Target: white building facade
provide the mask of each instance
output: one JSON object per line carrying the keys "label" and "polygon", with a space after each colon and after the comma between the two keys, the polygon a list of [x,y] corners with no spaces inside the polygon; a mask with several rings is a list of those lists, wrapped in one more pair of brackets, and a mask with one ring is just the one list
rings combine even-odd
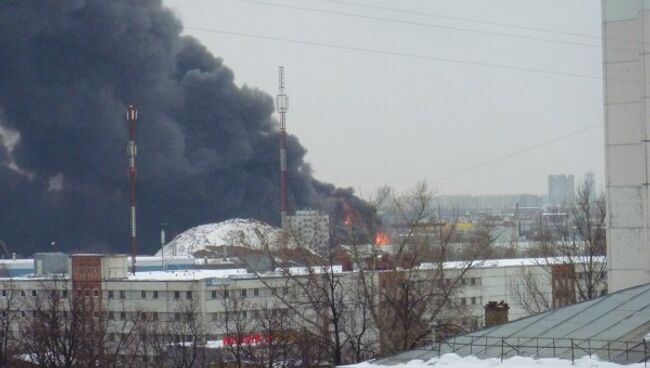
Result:
{"label": "white building facade", "polygon": [[648,58],[650,46],[650,2],[642,0],[603,0],[603,37],[605,136],[607,211],[608,216],[607,239],[609,290],[613,292],[633,286],[650,282],[650,230],[649,183],[650,148],[649,119],[650,108],[647,88],[650,81],[646,75],[650,72],[650,62]]}

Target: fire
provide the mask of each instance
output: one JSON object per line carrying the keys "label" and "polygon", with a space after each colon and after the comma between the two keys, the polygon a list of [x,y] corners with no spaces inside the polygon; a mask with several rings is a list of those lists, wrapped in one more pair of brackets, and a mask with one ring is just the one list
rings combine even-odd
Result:
{"label": "fire", "polygon": [[346,214],[345,218],[344,219],[344,224],[347,226],[351,226],[353,222],[353,220],[351,214]]}
{"label": "fire", "polygon": [[388,234],[384,232],[380,231],[378,231],[375,235],[375,245],[381,246],[390,244],[390,238]]}

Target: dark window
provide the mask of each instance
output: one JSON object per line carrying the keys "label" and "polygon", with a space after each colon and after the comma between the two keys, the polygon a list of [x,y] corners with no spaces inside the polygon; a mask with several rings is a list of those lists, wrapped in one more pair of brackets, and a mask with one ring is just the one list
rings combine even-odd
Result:
{"label": "dark window", "polygon": [[211,293],[211,295],[212,299],[216,299],[217,297],[217,291],[215,290],[214,289]]}
{"label": "dark window", "polygon": [[120,312],[120,320],[126,320],[126,312]]}
{"label": "dark window", "polygon": [[287,287],[283,287],[283,295],[287,295],[289,291],[289,288]]}
{"label": "dark window", "polygon": [[67,298],[68,296],[68,290],[63,290],[62,294],[64,298]]}
{"label": "dark window", "polygon": [[224,298],[228,298],[229,296],[229,290],[224,290],[223,292],[223,296]]}
{"label": "dark window", "polygon": [[98,297],[99,295],[99,290],[95,289],[93,289],[93,295],[94,297]]}
{"label": "dark window", "polygon": [[142,312],[141,315],[141,320],[144,321],[147,319],[147,314],[144,312]]}
{"label": "dark window", "polygon": [[2,290],[2,296],[5,297],[7,296],[7,291],[6,290]]}
{"label": "dark window", "polygon": [[153,297],[154,299],[158,299],[158,291],[153,291]]}
{"label": "dark window", "polygon": [[241,289],[241,297],[245,298],[247,295],[247,289]]}
{"label": "dark window", "polygon": [[186,299],[192,299],[192,293],[191,291],[187,291],[186,294]]}
{"label": "dark window", "polygon": [[113,320],[114,318],[114,311],[113,313],[112,311],[108,313],[108,318],[109,320]]}
{"label": "dark window", "polygon": [[180,313],[176,312],[178,313],[174,313],[174,320],[176,321],[180,321]]}
{"label": "dark window", "polygon": [[37,296],[37,291],[36,290],[32,290],[32,296],[35,297]]}
{"label": "dark window", "polygon": [[26,314],[25,311],[21,311],[21,316],[22,318],[26,318]]}
{"label": "dark window", "polygon": [[120,295],[120,299],[125,299],[125,292],[124,290],[120,290],[119,295]]}
{"label": "dark window", "polygon": [[146,291],[142,290],[144,291],[141,291],[141,298],[145,299],[147,297],[146,294],[147,294]]}
{"label": "dark window", "polygon": [[174,291],[174,299],[180,299],[180,291]]}
{"label": "dark window", "polygon": [[154,321],[158,321],[158,313],[156,312],[152,312],[152,320]]}
{"label": "dark window", "polygon": [[109,290],[108,293],[108,298],[110,299],[114,298],[114,292],[113,290]]}
{"label": "dark window", "polygon": [[25,297],[25,292],[26,291],[22,290],[20,292],[21,297]]}
{"label": "dark window", "polygon": [[85,289],[85,296],[88,297],[90,296],[90,289]]}
{"label": "dark window", "polygon": [[254,288],[253,291],[255,297],[259,296],[259,290],[258,288]]}

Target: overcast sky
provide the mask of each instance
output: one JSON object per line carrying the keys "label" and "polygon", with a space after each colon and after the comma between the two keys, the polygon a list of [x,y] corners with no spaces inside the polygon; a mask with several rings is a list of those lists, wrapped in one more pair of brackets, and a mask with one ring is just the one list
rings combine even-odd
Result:
{"label": "overcast sky", "polygon": [[[196,37],[235,71],[237,84],[254,86],[275,95],[277,88],[277,65],[286,66],[286,87],[291,103],[287,119],[289,133],[296,135],[308,150],[307,161],[311,163],[317,178],[343,186],[351,186],[365,196],[384,184],[403,190],[424,178],[441,194],[547,193],[547,174],[566,173],[581,179],[586,171],[593,171],[601,187],[604,169],[603,136],[603,122],[600,0],[444,0],[261,0],[265,4],[239,0],[163,0],[183,19],[187,33]],[[233,35],[188,28],[198,28],[413,55],[417,57],[334,48]],[[429,15],[375,9],[367,5],[412,11]],[[542,143],[585,129],[571,136],[533,149]],[[524,27],[552,30],[568,34],[533,31]],[[499,161],[475,170],[469,170],[494,160]],[[430,16],[466,18],[475,22]],[[557,73],[532,72],[533,68]],[[484,22],[514,25],[505,27]],[[358,18],[340,13],[363,15]],[[294,7],[322,10],[317,12]],[[508,159],[497,160],[517,152]]]}

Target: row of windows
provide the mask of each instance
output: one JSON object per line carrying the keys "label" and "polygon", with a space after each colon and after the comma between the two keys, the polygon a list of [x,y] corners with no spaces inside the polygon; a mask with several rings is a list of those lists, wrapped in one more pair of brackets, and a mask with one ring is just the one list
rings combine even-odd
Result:
{"label": "row of windows", "polygon": [[466,297],[460,298],[459,299],[459,304],[464,306],[467,305],[482,305],[482,297],[478,296],[480,297],[470,297],[464,298]]}
{"label": "row of windows", "polygon": [[[245,298],[251,296],[256,297],[260,296],[260,291],[257,287],[250,289],[239,289],[237,292],[239,297]],[[211,298],[216,299],[220,297],[227,298],[233,297],[234,290],[225,289],[220,291],[214,290],[211,291]],[[193,299],[193,291],[173,291],[173,299]],[[81,289],[76,292],[79,296],[84,295],[87,297],[99,297],[100,290],[96,289]],[[126,290],[120,290],[116,291],[112,290],[108,290],[107,295],[108,299],[113,299],[117,298],[122,299],[126,299]],[[140,298],[145,299],[149,298],[154,299],[159,299],[159,290],[150,291],[140,290]],[[37,297],[37,290],[19,290],[20,296],[25,297],[29,294],[33,297]],[[6,297],[12,294],[10,290],[2,290],[1,293],[2,297]],[[277,288],[270,288],[270,295],[277,295]],[[68,298],[68,290],[62,290],[62,297]],[[288,294],[288,287],[282,288],[283,295]]]}

